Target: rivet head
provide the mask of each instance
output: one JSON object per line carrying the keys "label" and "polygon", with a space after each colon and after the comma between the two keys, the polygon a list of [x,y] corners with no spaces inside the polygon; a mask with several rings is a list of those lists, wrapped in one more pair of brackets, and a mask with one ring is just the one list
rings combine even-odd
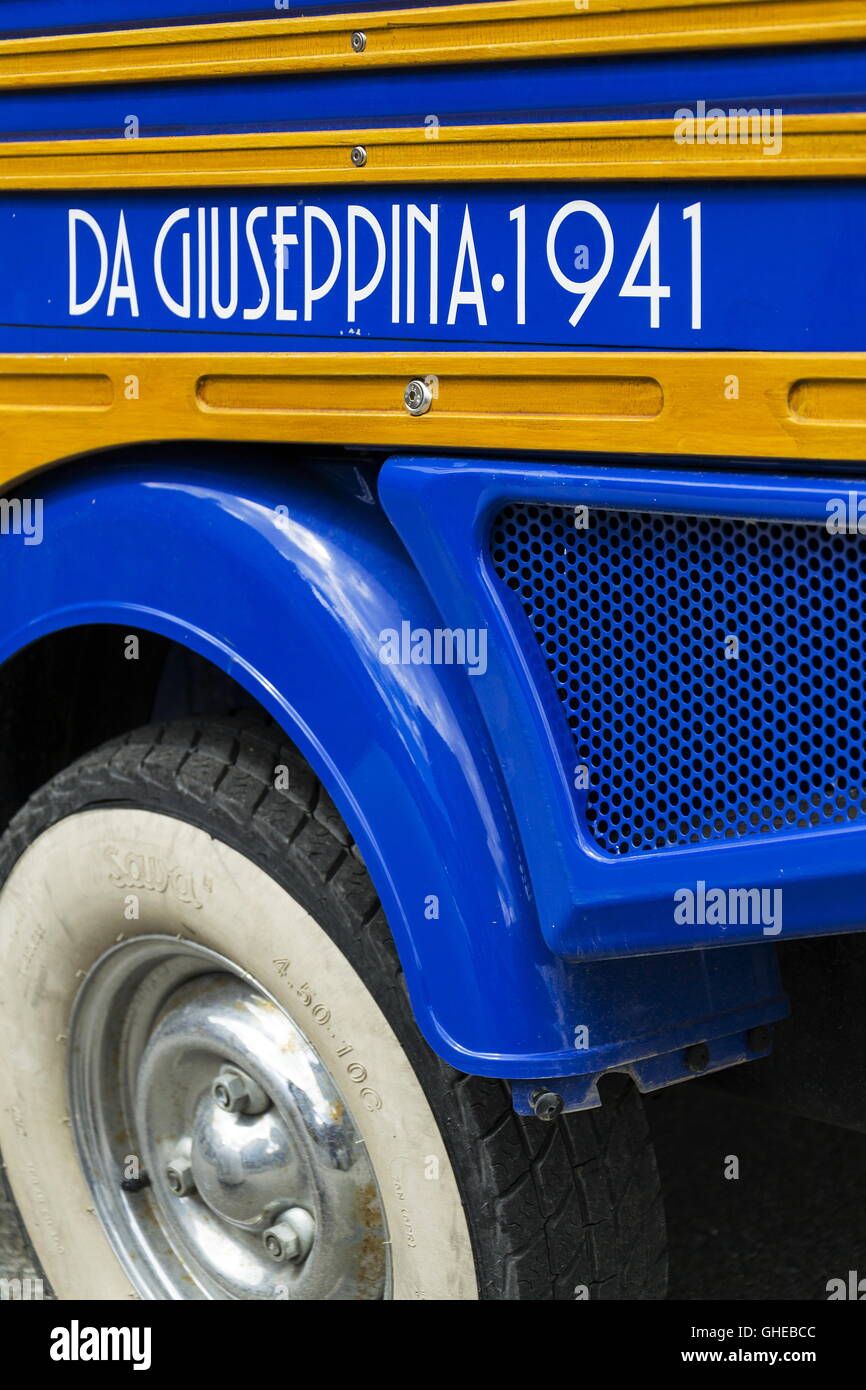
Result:
{"label": "rivet head", "polygon": [[353,31],[351,38],[351,47],[355,53],[361,53],[365,51],[367,42],[366,35],[361,31]]}
{"label": "rivet head", "polygon": [[403,398],[405,407],[412,416],[421,416],[429,410],[433,399],[433,393],[428,383],[421,379],[414,379],[408,383],[405,389]]}
{"label": "rivet head", "polygon": [[355,146],[351,152],[351,159],[354,166],[359,168],[365,166],[367,162],[367,153],[365,148],[361,146]]}

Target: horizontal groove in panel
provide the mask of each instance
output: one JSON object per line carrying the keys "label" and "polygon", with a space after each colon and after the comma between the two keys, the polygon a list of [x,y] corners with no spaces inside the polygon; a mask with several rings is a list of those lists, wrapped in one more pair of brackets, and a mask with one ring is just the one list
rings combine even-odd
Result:
{"label": "horizontal groove in panel", "polygon": [[[648,377],[489,377],[480,382],[476,377],[426,378],[433,389],[433,413],[577,418],[611,418],[650,419],[660,415],[664,400],[660,382]],[[229,375],[202,376],[197,383],[196,396],[201,409],[224,412],[271,411],[284,413],[337,412],[360,415],[401,409],[405,376],[320,377],[288,375]]]}
{"label": "horizontal groove in panel", "polygon": [[108,375],[49,374],[28,373],[0,373],[0,410],[105,410],[114,402],[114,386]]}
{"label": "horizontal groove in panel", "polygon": [[805,379],[794,382],[789,393],[789,406],[792,414],[800,420],[821,424],[861,424],[866,422],[866,379]]}

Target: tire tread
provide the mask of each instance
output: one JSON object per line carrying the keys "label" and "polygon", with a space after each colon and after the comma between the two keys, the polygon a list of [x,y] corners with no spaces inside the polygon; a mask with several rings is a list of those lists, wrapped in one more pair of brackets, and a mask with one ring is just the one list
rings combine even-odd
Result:
{"label": "tire tread", "polygon": [[[481,1297],[489,1300],[573,1300],[585,1288],[590,1299],[651,1299],[664,1297],[667,1269],[662,1198],[650,1137],[639,1096],[630,1085],[617,1090],[599,1110],[565,1115],[551,1125],[515,1114],[507,1082],[461,1074],[443,1063],[422,1040],[412,1019],[403,972],[387,924],[361,856],[332,799],[274,723],[245,713],[153,724],[117,738],[81,758],[41,789],[13,819],[0,846],[0,874],[4,880],[29,842],[56,821],[86,806],[118,801],[204,821],[207,829],[230,840],[245,832],[244,849],[272,872],[277,859],[306,884],[307,910],[341,926],[337,941],[367,981],[405,1048],[436,1113],[460,1185],[473,1238]],[[276,786],[278,768],[288,770],[288,786]]]}

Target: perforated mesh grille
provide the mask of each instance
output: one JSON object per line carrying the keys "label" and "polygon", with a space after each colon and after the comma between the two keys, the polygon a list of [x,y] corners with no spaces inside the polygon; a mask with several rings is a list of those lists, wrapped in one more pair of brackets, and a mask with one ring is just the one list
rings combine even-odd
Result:
{"label": "perforated mesh grille", "polygon": [[[575,744],[577,766],[588,768],[587,830],[607,853],[620,855],[847,823],[866,816],[864,765],[864,609],[866,542],[856,535],[831,535],[821,526],[592,509],[586,530],[576,529],[574,508],[513,504],[499,515],[491,539],[494,568],[521,601],[559,693]],[[731,659],[731,637],[739,643],[739,659]]]}

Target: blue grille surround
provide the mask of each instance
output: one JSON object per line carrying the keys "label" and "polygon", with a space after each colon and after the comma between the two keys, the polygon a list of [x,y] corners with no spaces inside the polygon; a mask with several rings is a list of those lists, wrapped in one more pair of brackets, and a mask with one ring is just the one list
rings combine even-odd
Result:
{"label": "blue grille surround", "polygon": [[610,856],[631,855],[846,824],[866,818],[863,599],[866,588],[866,537],[830,533],[824,525],[592,507],[587,518],[568,506],[510,503],[497,514],[489,542],[498,579],[519,599],[557,689],[580,767],[588,769],[583,820],[589,836]]}

